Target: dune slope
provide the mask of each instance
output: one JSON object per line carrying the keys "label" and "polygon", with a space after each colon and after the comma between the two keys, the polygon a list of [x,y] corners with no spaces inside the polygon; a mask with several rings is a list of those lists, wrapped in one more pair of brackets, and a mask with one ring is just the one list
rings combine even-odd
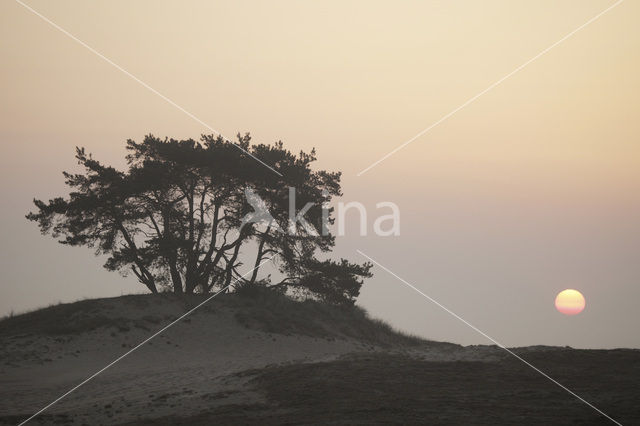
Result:
{"label": "dune slope", "polygon": [[[465,346],[427,341],[401,334],[357,309],[347,310],[310,302],[295,302],[276,294],[255,290],[219,296],[120,361],[31,421],[35,424],[133,424],[292,423],[368,423],[493,424],[535,423],[566,424],[599,424],[604,418],[495,346]],[[54,306],[0,321],[0,377],[0,424],[17,424],[129,350],[203,300],[203,296],[139,295],[85,301]],[[640,353],[631,350],[591,351],[538,347],[519,351],[609,414],[632,423],[640,420],[637,404],[640,369]]]}

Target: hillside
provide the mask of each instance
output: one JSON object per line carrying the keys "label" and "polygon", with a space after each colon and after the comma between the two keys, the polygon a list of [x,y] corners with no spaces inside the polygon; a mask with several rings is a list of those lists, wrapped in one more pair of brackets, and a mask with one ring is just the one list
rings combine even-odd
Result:
{"label": "hillside", "polygon": [[[373,415],[383,423],[479,424],[600,424],[604,418],[495,346],[461,346],[423,340],[397,332],[358,309],[345,310],[310,301],[298,303],[276,294],[254,290],[217,297],[131,354],[33,420],[30,424],[105,424],[114,425],[280,423],[371,423]],[[125,296],[116,298],[89,300],[54,306],[0,320],[0,375],[0,424],[17,424],[203,300],[202,295],[180,296],[166,294]],[[604,351],[581,351],[563,348],[536,347],[519,349],[526,358],[624,424],[640,421],[639,396],[640,352],[628,350]]]}

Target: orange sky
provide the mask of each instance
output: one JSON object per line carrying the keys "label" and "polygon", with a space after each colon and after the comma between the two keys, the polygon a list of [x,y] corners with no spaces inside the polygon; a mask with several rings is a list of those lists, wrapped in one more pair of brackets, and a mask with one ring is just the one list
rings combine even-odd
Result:
{"label": "orange sky", "polygon": [[[344,171],[345,201],[395,201],[402,209],[402,236],[395,239],[358,238],[357,232],[338,241],[339,253],[359,261],[357,247],[414,283],[418,283],[507,344],[548,343],[595,347],[640,345],[630,327],[639,320],[632,301],[638,299],[640,224],[640,99],[640,3],[627,0],[363,176],[355,176],[360,171],[615,2],[599,1],[315,2],[155,2],[28,1],[31,6],[227,136],[249,130],[260,143],[282,139],[291,150],[318,148],[319,167]],[[124,140],[150,134],[193,138],[208,130],[13,1],[0,3],[1,107],[0,187],[4,201],[0,226],[4,236],[0,311],[23,310],[56,301],[139,290],[136,284],[99,270],[100,263],[88,251],[59,247],[44,238],[23,218],[34,196],[47,198],[63,191],[60,170],[73,168],[73,146],[82,145],[104,161],[122,165]],[[485,341],[436,312],[434,307],[399,290],[391,277],[380,270],[364,289],[361,304],[398,327],[432,338],[470,343]],[[557,319],[552,302],[558,290],[570,287],[583,291],[591,305],[579,324],[546,326]]]}

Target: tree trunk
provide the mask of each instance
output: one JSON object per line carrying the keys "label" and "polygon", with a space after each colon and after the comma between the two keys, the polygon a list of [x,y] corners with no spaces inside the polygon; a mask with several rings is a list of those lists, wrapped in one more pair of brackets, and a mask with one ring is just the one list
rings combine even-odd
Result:
{"label": "tree trunk", "polygon": [[225,290],[227,291],[231,284],[231,282],[233,275],[233,271],[234,265],[238,257],[241,244],[242,243],[238,243],[235,248],[234,251],[232,258],[229,261],[226,267],[226,274],[224,286]]}
{"label": "tree trunk", "polygon": [[174,293],[183,293],[182,279],[174,261],[170,261],[170,272],[173,284],[173,289]]}
{"label": "tree trunk", "polygon": [[[266,240],[263,235],[263,237],[259,243],[258,252],[252,274],[249,283],[254,284],[257,278],[259,268],[262,261],[264,247]],[[270,226],[268,226],[265,232],[267,235],[270,230]]]}
{"label": "tree trunk", "polygon": [[153,275],[151,274],[140,259],[138,255],[138,250],[135,242],[121,223],[118,223],[118,228],[123,236],[128,246],[133,252],[135,257],[134,262],[140,270],[139,272],[135,269],[135,265],[131,267],[138,278],[140,282],[146,285],[152,293],[158,293],[157,289]]}
{"label": "tree trunk", "polygon": [[134,264],[130,267],[140,282],[146,286],[154,294],[158,293],[154,278],[147,272],[143,271],[139,272]]}

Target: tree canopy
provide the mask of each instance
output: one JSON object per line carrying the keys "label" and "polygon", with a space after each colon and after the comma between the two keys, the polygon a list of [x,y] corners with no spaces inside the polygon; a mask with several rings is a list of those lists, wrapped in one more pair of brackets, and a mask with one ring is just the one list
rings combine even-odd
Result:
{"label": "tree canopy", "polygon": [[[315,151],[294,155],[279,142],[271,145],[252,144],[249,134],[244,134],[235,145],[219,136],[203,135],[200,140],[161,139],[148,134],[141,143],[127,140],[127,171],[121,171],[101,163],[81,148],[76,148],[76,158],[84,171],[75,174],[64,172],[65,181],[70,190],[68,197],[58,197],[48,201],[34,200],[37,210],[25,216],[36,223],[43,234],[50,234],[63,244],[93,248],[97,255],[107,255],[104,268],[126,274],[130,272],[152,292],[171,291],[178,293],[209,292],[229,288],[232,283],[258,284],[309,295],[334,304],[353,304],[365,277],[369,277],[371,265],[320,259],[334,247],[335,239],[327,230],[327,225],[333,223],[333,209],[325,207],[332,198],[341,195],[340,172],[313,171],[309,165],[316,159]],[[269,221],[245,221],[254,211],[247,194],[258,198],[270,215]],[[259,270],[267,260],[271,260],[284,278],[278,282],[272,282],[270,277],[258,280]],[[300,211],[302,227],[291,216]],[[278,173],[258,163],[256,158],[274,168]],[[240,270],[242,265],[248,272],[245,277]]]}

